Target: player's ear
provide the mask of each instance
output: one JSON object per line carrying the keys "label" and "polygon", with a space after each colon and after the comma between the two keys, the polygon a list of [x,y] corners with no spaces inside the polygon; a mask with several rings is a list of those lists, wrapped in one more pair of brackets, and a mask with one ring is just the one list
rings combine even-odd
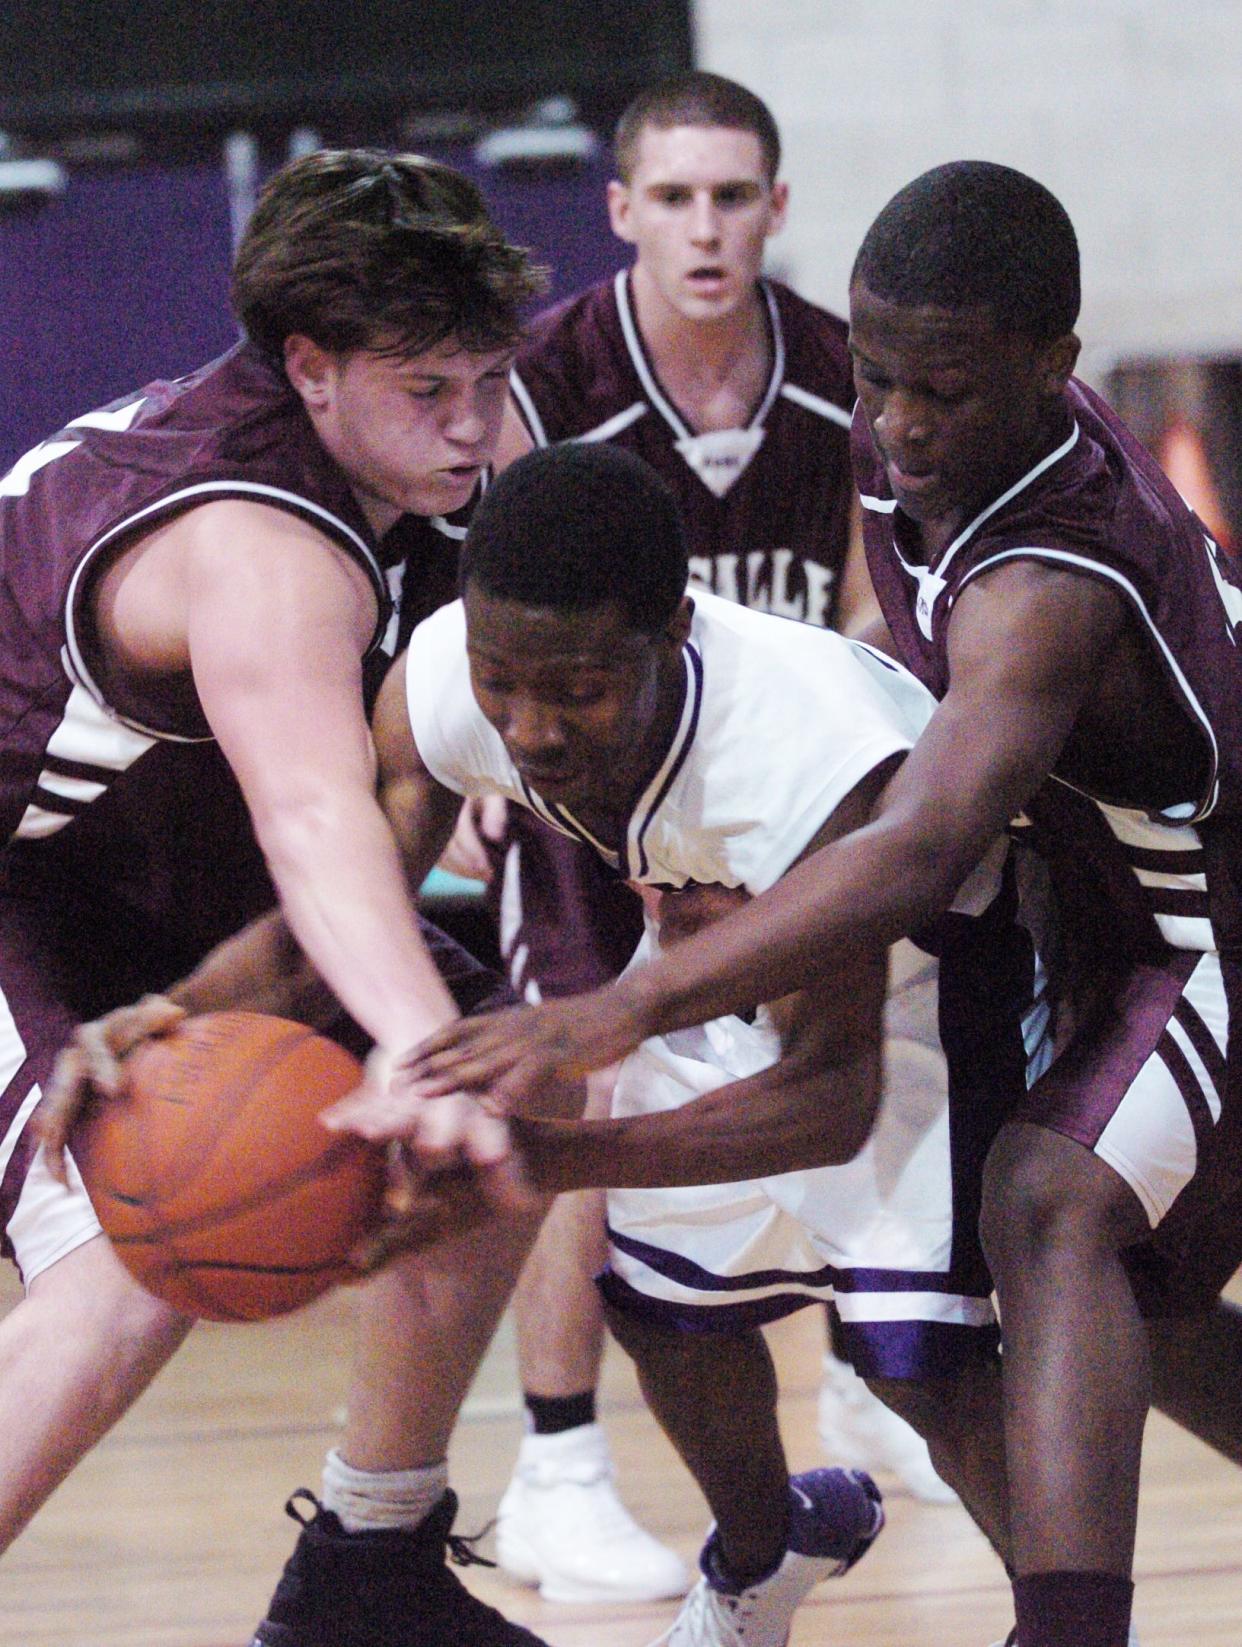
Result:
{"label": "player's ear", "polygon": [[783,181],[775,181],[772,186],[770,193],[769,222],[766,233],[770,236],[780,232],[785,224],[788,206],[788,184]]}
{"label": "player's ear", "polygon": [[693,597],[688,594],[683,596],[676,611],[670,621],[667,630],[668,636],[679,651],[690,636],[694,607]]}
{"label": "player's ear", "polygon": [[330,402],[335,381],[337,362],[336,356],[303,334],[295,333],[286,338],[283,351],[285,370],[291,385],[310,411],[324,410]]}
{"label": "player's ear", "polygon": [[1045,346],[1042,364],[1045,390],[1050,394],[1058,395],[1063,391],[1072,375],[1081,347],[1080,340],[1074,332],[1069,332]]}
{"label": "player's ear", "polygon": [[627,185],[615,178],[609,182],[607,188],[607,203],[611,228],[616,237],[633,244],[634,236],[630,221],[630,191]]}

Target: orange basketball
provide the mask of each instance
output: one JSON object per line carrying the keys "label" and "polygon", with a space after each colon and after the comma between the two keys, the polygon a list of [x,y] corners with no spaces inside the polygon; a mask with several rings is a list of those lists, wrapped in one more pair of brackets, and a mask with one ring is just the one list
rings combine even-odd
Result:
{"label": "orange basketball", "polygon": [[122,1099],[94,1104],[75,1129],[71,1147],[101,1222],[123,1262],[145,1288],[186,1314],[222,1321],[256,1320],[296,1309],[351,1275],[345,1255],[380,1216],[384,1179],[384,1152],[354,1136],[330,1133],[317,1120],[321,1110],[359,1084],[359,1062],[335,1043],[296,1023],[257,1013],[223,1012],[186,1019],[169,1035],[141,1043],[125,1061],[130,1093]]}

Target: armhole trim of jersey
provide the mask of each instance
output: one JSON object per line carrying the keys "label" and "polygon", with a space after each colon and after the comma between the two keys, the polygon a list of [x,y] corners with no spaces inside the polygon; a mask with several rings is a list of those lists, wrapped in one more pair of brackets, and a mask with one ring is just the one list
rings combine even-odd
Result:
{"label": "armhole trim of jersey", "polygon": [[1219,797],[1219,748],[1212,724],[1133,583],[1113,567],[1084,555],[1042,546],[1028,546],[997,552],[970,568],[963,576],[954,595],[955,601],[967,583],[983,572],[1005,562],[1021,559],[1046,561],[1072,567],[1115,585],[1141,619],[1154,641],[1169,675],[1176,685],[1193,717],[1201,724],[1211,750],[1211,769],[1205,795],[1190,817],[1179,808],[1170,821],[1187,824],[1200,822],[1212,813]]}
{"label": "armhole trim of jersey", "polygon": [[323,507],[295,493],[254,482],[229,480],[198,483],[164,497],[115,524],[85,551],[75,567],[66,592],[64,610],[66,642],[61,654],[69,678],[87,692],[113,719],[139,733],[168,742],[194,743],[214,741],[208,736],[186,736],[147,726],[113,709],[93,677],[81,648],[75,621],[77,601],[84,576],[106,546],[148,521],[154,523],[160,516],[177,511],[190,500],[232,496],[266,501],[325,527],[369,574],[377,599],[377,622],[365,654],[369,656],[382,643],[387,627],[390,596],[381,566],[365,541],[352,527]]}

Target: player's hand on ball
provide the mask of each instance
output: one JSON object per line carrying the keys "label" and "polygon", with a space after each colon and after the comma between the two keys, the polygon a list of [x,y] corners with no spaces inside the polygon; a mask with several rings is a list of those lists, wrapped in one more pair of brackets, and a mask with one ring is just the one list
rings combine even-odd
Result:
{"label": "player's hand on ball", "polygon": [[491,1093],[507,1112],[538,1118],[544,1111],[544,1099],[565,1078],[580,1079],[621,1059],[649,1034],[623,985],[612,985],[594,992],[457,1020],[436,1031],[403,1059],[401,1067],[425,1096],[463,1090]]}
{"label": "player's hand on ball", "polygon": [[534,1204],[535,1197],[511,1151],[508,1123],[482,1100],[459,1091],[431,1098],[406,1079],[404,1069],[389,1077],[390,1061],[382,1054],[369,1060],[365,1084],[324,1111],[320,1119],[330,1130],[354,1132],[370,1142],[400,1145],[399,1160],[409,1168],[401,1190],[394,1190],[390,1177],[389,1203],[399,1217],[430,1217],[434,1209],[424,1198],[436,1195],[436,1185],[462,1199],[466,1184],[492,1212],[522,1212]]}
{"label": "player's hand on ball", "polygon": [[71,1043],[59,1053],[32,1124],[45,1149],[49,1169],[61,1182],[65,1181],[64,1153],[74,1125],[87,1104],[97,1097],[116,1099],[126,1087],[122,1059],[144,1040],[164,1035],[185,1018],[185,1010],[161,995],[146,995],[135,1003],[117,1009],[96,1020],[78,1026]]}

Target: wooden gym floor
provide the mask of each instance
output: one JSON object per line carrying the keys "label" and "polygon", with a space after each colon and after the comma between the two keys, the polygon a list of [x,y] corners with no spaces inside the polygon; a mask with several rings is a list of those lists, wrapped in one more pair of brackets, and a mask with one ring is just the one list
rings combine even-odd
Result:
{"label": "wooden gym floor", "polygon": [[[345,1292],[284,1321],[249,1327],[202,1326],[134,1410],[64,1485],[0,1565],[0,1642],[9,1647],[243,1647],[262,1612],[297,1530],[282,1512],[284,1498],[300,1483],[317,1490],[323,1452],[334,1442],[345,1387],[352,1300]],[[875,1549],[853,1573],[814,1592],[797,1617],[790,1647],[985,1647],[1003,1637],[1012,1620],[1007,1584],[998,1563],[960,1508],[920,1504],[883,1476],[890,1524]],[[1149,1424],[1137,1562],[1137,1618],[1144,1647],[1238,1647],[1242,1640],[1242,1473],[1156,1415]],[[602,1389],[602,1413],[611,1437],[626,1501],[645,1524],[693,1560],[706,1527],[702,1500],[644,1409],[625,1356],[610,1346]],[[508,1477],[521,1429],[511,1337],[505,1326],[484,1365],[454,1442],[450,1475],[463,1503],[456,1530],[470,1533],[487,1523]],[[672,1621],[676,1603],[608,1608],[552,1605],[477,1566],[465,1575],[470,1586],[557,1647],[644,1647]],[[823,1323],[810,1308],[772,1330],[781,1375],[782,1419],[794,1470],[824,1462],[814,1427]],[[892,1063],[910,1075],[927,1073],[921,1025],[896,1021]],[[0,1286],[0,1308],[17,1296],[10,1276]]]}

